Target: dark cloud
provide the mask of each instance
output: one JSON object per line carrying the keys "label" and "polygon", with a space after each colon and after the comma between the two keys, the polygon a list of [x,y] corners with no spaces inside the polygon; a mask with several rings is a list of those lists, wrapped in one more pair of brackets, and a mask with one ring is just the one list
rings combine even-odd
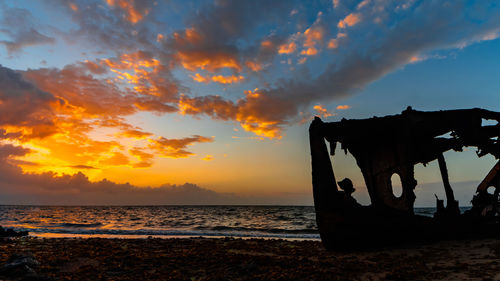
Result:
{"label": "dark cloud", "polygon": [[[199,68],[214,72],[228,66],[235,71],[240,72],[247,61],[258,64],[268,61],[276,54],[277,45],[286,38],[270,34],[264,39],[272,44],[262,48],[262,35],[256,35],[256,29],[265,24],[275,26],[285,23],[288,17],[288,13],[293,9],[294,1],[231,1],[221,0],[205,5],[200,11],[188,18],[186,29],[177,31],[165,43],[165,49],[176,52],[183,67],[192,70]],[[246,42],[247,47],[241,47],[240,41]]]}
{"label": "dark cloud", "polygon": [[2,184],[15,183],[19,177],[19,173],[21,173],[21,168],[17,167],[15,161],[17,160],[16,157],[24,156],[30,152],[30,149],[24,148],[20,146],[16,146],[9,144],[0,144],[0,174],[5,174],[6,181],[0,181]]}
{"label": "dark cloud", "polygon": [[[51,3],[53,7],[71,15],[72,20],[77,24],[77,28],[61,34],[70,43],[79,40],[81,44],[84,44],[92,48],[99,48],[107,52],[115,50],[119,52],[123,52],[134,51],[140,49],[151,49],[156,35],[151,33],[150,29],[144,25],[144,19],[147,11],[154,11],[154,1],[148,0],[135,1],[125,0],[111,0],[107,1],[97,0],[46,0],[46,2]],[[132,14],[142,16],[141,20],[134,23],[130,21]]]}
{"label": "dark cloud", "polygon": [[[459,48],[484,39],[487,35],[500,30],[500,8],[495,9],[481,16],[481,23],[469,21],[470,14],[466,11],[482,8],[489,5],[478,4],[474,7],[465,9],[465,1],[441,2],[423,1],[405,12],[396,22],[389,22],[385,25],[375,28],[371,25],[377,13],[365,15],[365,21],[346,35],[365,44],[353,49],[347,46],[342,59],[338,62],[330,64],[325,71],[312,80],[299,83],[288,81],[278,88],[268,90],[270,95],[290,98],[296,102],[298,106],[322,100],[329,100],[349,95],[364,87],[369,83],[411,62],[414,58],[432,51],[453,48]],[[379,33],[378,37],[372,36]]]}
{"label": "dark cloud", "polygon": [[[122,54],[118,57],[101,60],[99,64],[105,65],[113,72],[117,74],[119,78],[133,85],[135,93],[140,96],[139,104],[147,106],[152,109],[156,108],[161,111],[160,102],[165,106],[165,102],[176,102],[179,89],[178,82],[172,75],[170,71],[171,66],[166,65],[155,58],[153,53],[144,51],[138,51],[136,52]],[[172,105],[169,111],[166,107],[167,112],[171,111]],[[157,106],[153,105],[156,100]]]}
{"label": "dark cloud", "polygon": [[219,0],[205,6],[199,13],[192,16],[192,18],[187,20],[187,25],[196,29],[203,37],[203,42],[206,47],[210,46],[214,47],[231,44],[235,44],[237,40],[244,38],[252,37],[256,27],[266,24],[276,24],[283,23],[288,17],[288,15],[294,5],[293,1],[281,0],[269,2],[264,0],[248,1],[241,1]]}
{"label": "dark cloud", "polygon": [[30,149],[17,146],[9,144],[0,144],[0,161],[5,161],[5,160],[10,158],[13,156],[23,156],[30,152]]}
{"label": "dark cloud", "polygon": [[135,99],[133,95],[123,91],[113,84],[108,83],[103,79],[98,78],[88,74],[87,70],[79,65],[67,65],[63,69],[51,68],[30,69],[23,72],[23,76],[45,92],[49,92],[69,102],[61,110],[73,111],[78,110],[89,116],[107,116],[128,115],[137,111],[133,104]]}
{"label": "dark cloud", "polygon": [[8,132],[4,129],[0,128],[0,140],[5,139],[17,139],[21,137],[22,135],[22,133],[20,132]]}
{"label": "dark cloud", "polygon": [[[492,6],[484,2],[475,3],[465,9],[468,4],[463,1],[444,2],[426,1],[418,2],[411,8],[400,8],[394,18],[383,19],[399,7],[396,2],[382,7],[377,1],[372,1],[357,14],[360,19],[337,28],[342,40],[336,48],[337,55],[329,54],[331,63],[322,72],[311,74],[306,66],[297,70],[292,78],[279,80],[271,87],[263,88],[254,95],[247,95],[235,103],[219,97],[211,97],[181,98],[180,109],[185,108],[184,114],[206,114],[215,119],[232,119],[240,122],[244,128],[257,134],[270,137],[279,136],[283,127],[298,116],[299,112],[315,103],[329,101],[352,95],[370,83],[433,51],[464,47],[475,42],[497,38],[500,31],[500,7]],[[343,18],[333,15],[323,17],[313,25],[318,30],[336,30],[337,23]],[[321,40],[309,42],[309,45],[322,44]],[[262,132],[262,127],[267,127],[272,133]],[[224,112],[216,109],[217,106],[225,108]],[[211,106],[205,105],[206,101],[212,102]],[[303,47],[308,47],[306,39]]]}
{"label": "dark cloud", "polygon": [[36,137],[43,137],[55,133],[54,124],[55,115],[52,109],[52,104],[57,104],[61,105],[65,102],[61,100],[49,93],[41,90],[26,80],[18,73],[10,69],[0,65],[0,113],[0,126],[11,126],[28,129],[23,131],[11,132],[6,133],[5,129],[1,129],[1,138],[19,138],[22,136],[27,138]]}
{"label": "dark cloud", "polygon": [[[108,73],[109,66],[104,63],[87,62],[68,65],[61,69],[53,68],[30,69],[22,72],[23,77],[29,81],[39,89],[51,96],[55,96],[62,102],[51,107],[59,115],[59,122],[73,122],[75,132],[85,133],[92,129],[94,125],[113,127],[117,127],[124,130],[127,135],[140,133],[137,129],[123,121],[122,116],[130,115],[140,111],[150,111],[156,113],[174,112],[178,110],[173,102],[177,101],[171,96],[176,94],[176,90],[169,87],[171,81],[157,72],[149,73],[144,76],[138,76],[130,79],[138,80],[134,84],[116,82],[109,84],[109,77],[100,75],[95,73]],[[17,107],[11,107],[12,111],[23,112]],[[40,111],[33,106],[29,106],[36,112],[41,115]],[[142,136],[153,135],[147,132],[141,132]],[[111,68],[118,72],[124,70]],[[16,72],[10,72],[20,77]],[[135,90],[130,89],[132,86]]]}
{"label": "dark cloud", "polygon": [[0,21],[0,33],[6,34],[10,40],[1,40],[0,43],[6,47],[9,54],[10,55],[20,52],[23,48],[36,45],[49,44],[55,43],[55,39],[39,32],[33,18],[32,14],[28,11],[24,9],[8,7],[4,6],[0,7],[2,11],[2,18]]}
{"label": "dark cloud", "polygon": [[148,187],[138,187],[128,184],[119,184],[106,180],[91,183],[85,175],[80,172],[71,176],[67,175],[57,176],[51,173],[35,174],[27,174],[13,173],[19,170],[0,170],[0,179],[3,183],[0,192],[0,203],[5,204],[38,204],[61,205],[154,205],[181,204],[226,204],[232,201],[237,203],[239,198],[233,195],[219,193],[202,188],[196,185],[187,183],[182,185],[164,185],[156,188]]}

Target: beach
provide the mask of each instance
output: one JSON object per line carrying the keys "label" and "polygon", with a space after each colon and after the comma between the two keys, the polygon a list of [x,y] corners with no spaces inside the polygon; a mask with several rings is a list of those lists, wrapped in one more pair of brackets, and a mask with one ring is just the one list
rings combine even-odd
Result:
{"label": "beach", "polygon": [[[0,279],[53,280],[295,280],[500,280],[500,240],[495,239],[475,240],[447,241],[430,244],[352,252],[326,252],[319,241],[296,241],[277,239],[197,238],[161,239],[157,238],[139,239],[67,238],[42,238],[24,237],[0,240]],[[14,253],[19,257],[30,257],[35,261],[31,272],[26,273],[21,270],[5,272],[5,264],[11,263]]]}

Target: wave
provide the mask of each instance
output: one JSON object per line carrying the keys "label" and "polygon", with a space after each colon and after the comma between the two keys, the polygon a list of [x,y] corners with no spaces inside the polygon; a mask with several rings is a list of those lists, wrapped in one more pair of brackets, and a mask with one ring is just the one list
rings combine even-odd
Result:
{"label": "wave", "polygon": [[98,227],[102,226],[102,223],[62,223],[55,226],[59,227],[76,228],[91,228]]}
{"label": "wave", "polygon": [[198,229],[206,229],[216,231],[227,231],[232,232],[236,231],[247,232],[261,232],[268,233],[281,234],[279,233],[286,234],[313,234],[318,232],[317,229],[295,229],[291,230],[287,229],[269,228],[264,229],[262,228],[257,228],[239,227],[217,226],[213,226],[215,227],[210,227],[206,228],[198,227]]}
{"label": "wave", "polygon": [[92,235],[127,236],[163,236],[166,238],[175,236],[176,237],[182,236],[191,237],[239,237],[244,238],[248,237],[259,238],[286,238],[319,239],[319,235],[317,232],[303,231],[272,230],[246,231],[225,231],[207,230],[203,231],[189,230],[184,231],[178,230],[174,230],[170,231],[166,230],[133,230],[111,229],[60,228],[60,229],[45,228],[29,229],[25,229],[19,228],[20,231],[28,231],[32,234],[42,233],[47,234],[64,234],[87,235]]}

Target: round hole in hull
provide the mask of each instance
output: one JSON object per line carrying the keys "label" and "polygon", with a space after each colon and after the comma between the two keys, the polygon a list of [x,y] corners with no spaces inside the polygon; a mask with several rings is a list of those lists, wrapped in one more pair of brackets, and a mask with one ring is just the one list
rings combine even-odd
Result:
{"label": "round hole in hull", "polygon": [[403,191],[402,184],[400,176],[396,173],[394,173],[391,177],[391,183],[393,195],[398,198],[399,197],[401,196]]}

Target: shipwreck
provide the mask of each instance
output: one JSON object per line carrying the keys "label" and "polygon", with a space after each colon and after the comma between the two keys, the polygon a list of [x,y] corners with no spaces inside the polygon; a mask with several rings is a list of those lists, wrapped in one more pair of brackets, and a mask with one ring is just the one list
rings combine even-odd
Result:
{"label": "shipwreck", "polygon": [[[312,159],[312,183],[317,225],[324,246],[329,249],[363,248],[375,246],[459,238],[500,236],[499,202],[500,180],[500,161],[495,165],[476,189],[475,195],[471,198],[472,208],[465,212],[461,213],[448,177],[448,171],[443,153],[449,150],[462,151],[463,147],[475,146],[479,157],[489,154],[499,160],[500,152],[500,113],[481,109],[472,109],[437,111],[427,112],[414,110],[410,106],[400,114],[359,120],[342,120],[338,122],[326,123],[316,116],[309,129],[311,155]],[[438,161],[446,197],[446,204],[436,197],[437,210],[432,218],[414,214],[415,190],[417,182],[414,176],[414,166],[420,163],[425,164],[434,160]],[[337,183],[330,157],[334,155],[338,142],[344,151],[353,155],[362,173],[371,202],[370,206],[362,206],[350,195],[354,190],[351,180],[345,179]],[[394,195],[391,179],[394,173],[400,176],[403,191],[400,196]],[[330,154],[326,141],[330,144]]]}

